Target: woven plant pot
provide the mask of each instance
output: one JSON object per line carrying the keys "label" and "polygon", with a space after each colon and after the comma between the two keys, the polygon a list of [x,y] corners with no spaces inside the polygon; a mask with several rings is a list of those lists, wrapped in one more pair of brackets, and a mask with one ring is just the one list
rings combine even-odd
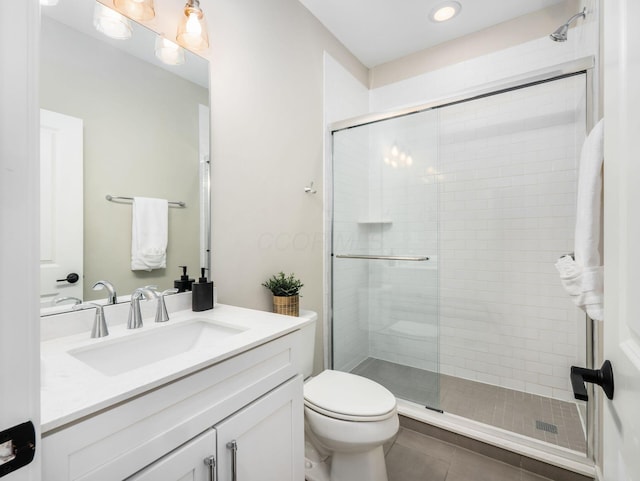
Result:
{"label": "woven plant pot", "polygon": [[293,296],[273,296],[273,312],[275,313],[292,316],[299,317],[299,295],[295,295]]}

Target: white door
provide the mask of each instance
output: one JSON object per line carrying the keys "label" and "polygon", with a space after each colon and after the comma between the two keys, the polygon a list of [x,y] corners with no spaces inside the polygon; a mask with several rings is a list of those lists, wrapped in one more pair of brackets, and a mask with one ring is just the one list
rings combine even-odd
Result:
{"label": "white door", "polygon": [[40,135],[40,179],[41,183],[40,196],[40,268],[41,272],[40,285],[40,297],[42,307],[50,306],[56,297],[75,297],[82,300],[83,294],[83,123],[81,119],[42,109],[40,113],[41,130]]}
{"label": "white door", "polygon": [[[299,375],[249,405],[216,426],[217,436],[217,481],[255,480],[266,481],[299,481],[304,479],[304,459],[302,379]],[[236,476],[233,476],[234,463],[236,467]]]}
{"label": "white door", "polygon": [[38,107],[37,102],[39,7],[37,0],[16,2],[0,2],[0,65],[2,70],[0,82],[0,402],[0,436],[13,427],[30,422],[35,426],[35,461],[7,474],[7,470],[18,466],[17,457],[13,458],[13,442],[18,438],[11,437],[8,441],[3,437],[0,446],[0,473],[3,481],[36,481],[40,479],[39,422],[40,417],[39,364],[38,254]]}
{"label": "white door", "polygon": [[605,83],[604,106],[605,128],[605,214],[604,218],[605,252],[604,258],[605,276],[604,355],[613,365],[615,389],[613,400],[604,399],[603,469],[605,481],[640,480],[640,197],[640,27],[640,2],[636,0],[606,1],[604,5]]}

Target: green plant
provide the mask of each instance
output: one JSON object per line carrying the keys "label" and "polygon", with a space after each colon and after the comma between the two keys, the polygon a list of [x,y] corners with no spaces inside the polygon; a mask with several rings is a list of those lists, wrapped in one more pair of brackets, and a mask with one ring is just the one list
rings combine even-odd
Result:
{"label": "green plant", "polygon": [[271,291],[274,296],[288,297],[298,295],[300,290],[303,286],[303,283],[295,277],[293,273],[286,277],[283,271],[278,274],[273,276],[265,282],[262,285]]}

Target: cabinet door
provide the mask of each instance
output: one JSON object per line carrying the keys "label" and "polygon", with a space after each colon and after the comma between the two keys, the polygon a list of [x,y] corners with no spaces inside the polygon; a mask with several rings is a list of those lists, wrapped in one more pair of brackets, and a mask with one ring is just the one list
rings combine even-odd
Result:
{"label": "cabinet door", "polygon": [[[217,449],[218,481],[304,481],[304,433],[302,383],[302,377],[298,375],[252,403],[216,426],[218,442]],[[235,478],[232,471],[234,463],[236,467]],[[235,455],[236,463],[232,462]]]}
{"label": "cabinet door", "polygon": [[205,462],[205,459],[213,455],[215,451],[216,437],[214,428],[209,430],[188,442],[179,448],[163,457],[138,473],[126,479],[126,481],[214,481],[214,476],[211,475],[210,469]]}

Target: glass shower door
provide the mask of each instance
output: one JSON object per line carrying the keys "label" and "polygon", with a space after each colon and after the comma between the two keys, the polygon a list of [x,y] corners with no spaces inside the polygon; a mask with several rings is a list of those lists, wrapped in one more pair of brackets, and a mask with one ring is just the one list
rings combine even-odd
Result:
{"label": "glass shower door", "polygon": [[438,171],[437,112],[427,111],[335,132],[333,136],[333,208],[332,311],[333,368],[362,375],[382,384],[398,397],[439,410],[438,301]]}

